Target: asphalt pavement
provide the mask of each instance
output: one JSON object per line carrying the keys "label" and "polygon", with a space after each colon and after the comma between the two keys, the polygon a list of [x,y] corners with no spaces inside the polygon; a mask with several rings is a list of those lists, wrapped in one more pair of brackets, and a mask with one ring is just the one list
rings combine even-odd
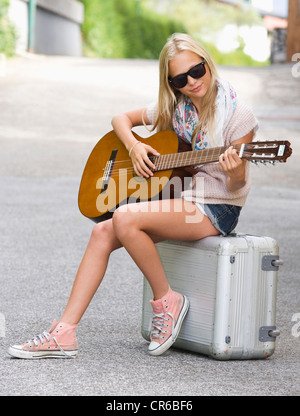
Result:
{"label": "asphalt pavement", "polygon": [[[220,74],[233,83],[239,96],[252,107],[260,123],[257,139],[289,139],[293,148],[293,154],[286,163],[273,167],[251,166],[253,185],[237,229],[242,232],[270,236],[278,241],[283,262],[278,275],[277,328],[282,332],[277,340],[275,353],[269,359],[219,362],[199,354],[170,349],[163,357],[152,357],[147,354],[147,343],[141,335],[142,297],[142,275],[124,250],[113,253],[104,281],[85,314],[78,328],[79,356],[74,360],[22,360],[10,358],[6,352],[9,345],[23,342],[50,327],[52,320],[59,318],[66,304],[75,275],[93,226],[92,222],[81,215],[77,206],[78,187],[87,158],[96,142],[111,129],[110,120],[114,114],[146,105],[156,100],[158,85],[158,62],[142,60],[114,60],[26,55],[5,61],[0,72],[0,182],[1,186],[0,245],[0,396],[76,396],[133,396],[238,396],[294,396],[300,394],[300,283],[298,262],[300,249],[300,80],[290,64],[261,68],[241,68],[219,67]],[[145,129],[136,129],[140,134],[147,135]]]}

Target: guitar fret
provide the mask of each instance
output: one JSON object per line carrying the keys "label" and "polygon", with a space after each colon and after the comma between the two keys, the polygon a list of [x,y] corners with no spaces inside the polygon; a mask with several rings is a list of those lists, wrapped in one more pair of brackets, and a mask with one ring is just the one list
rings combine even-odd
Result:
{"label": "guitar fret", "polygon": [[168,169],[169,165],[169,161],[171,154],[167,154],[169,155],[166,155],[165,168]]}
{"label": "guitar fret", "polygon": [[162,156],[158,156],[156,160],[154,160],[154,164],[156,165],[156,171],[160,171],[161,169],[161,164]]}
{"label": "guitar fret", "polygon": [[165,168],[168,169],[170,164],[170,160],[171,154],[167,154],[169,155],[166,155]]}
{"label": "guitar fret", "polygon": [[171,168],[174,164],[174,160],[173,160],[175,157],[175,155],[170,154],[168,160],[168,168]]}
{"label": "guitar fret", "polygon": [[165,161],[166,157],[167,156],[163,155],[161,161],[162,162],[161,165],[161,170],[164,170],[165,168]]}
{"label": "guitar fret", "polygon": [[181,166],[184,164],[187,165],[188,164],[187,160],[189,152],[187,152],[184,154],[184,158],[183,156],[181,163],[182,161]]}
{"label": "guitar fret", "polygon": [[161,170],[164,170],[165,168],[165,156],[164,154],[161,158]]}

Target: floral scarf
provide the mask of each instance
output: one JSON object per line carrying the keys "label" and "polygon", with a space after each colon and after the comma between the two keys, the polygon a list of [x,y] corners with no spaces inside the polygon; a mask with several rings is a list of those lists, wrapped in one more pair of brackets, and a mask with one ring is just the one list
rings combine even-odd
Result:
{"label": "floral scarf", "polygon": [[[235,91],[229,82],[225,80],[220,80],[217,85],[218,89],[216,100],[216,107],[213,140],[210,136],[209,130],[206,125],[198,134],[195,141],[195,149],[199,150],[211,147],[223,146],[223,133],[235,110],[236,104],[236,95]],[[178,137],[190,144],[192,140],[193,133],[199,121],[197,111],[191,100],[184,95],[176,107],[173,117],[173,124],[174,130]]]}

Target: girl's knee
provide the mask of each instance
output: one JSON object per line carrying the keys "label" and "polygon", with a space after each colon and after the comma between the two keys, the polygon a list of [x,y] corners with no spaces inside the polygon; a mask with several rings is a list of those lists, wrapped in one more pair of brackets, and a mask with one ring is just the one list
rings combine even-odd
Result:
{"label": "girl's knee", "polygon": [[107,228],[108,228],[105,221],[103,222],[97,223],[94,227],[92,231],[91,237],[96,240],[102,239],[104,234],[106,234]]}
{"label": "girl's knee", "polygon": [[115,233],[117,237],[121,237],[125,234],[126,235],[132,228],[133,223],[132,222],[132,214],[128,208],[128,205],[124,205],[115,210],[112,219],[113,228]]}
{"label": "girl's knee", "polygon": [[93,229],[92,232],[91,237],[91,241],[96,244],[101,244],[102,248],[105,244],[109,245],[113,245],[116,239],[114,232],[114,230],[112,224],[112,220],[108,220],[96,224]]}

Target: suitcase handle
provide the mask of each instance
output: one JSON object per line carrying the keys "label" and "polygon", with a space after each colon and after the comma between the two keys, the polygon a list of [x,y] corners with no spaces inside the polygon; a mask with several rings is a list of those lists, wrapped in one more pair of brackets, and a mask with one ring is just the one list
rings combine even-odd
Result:
{"label": "suitcase handle", "polygon": [[267,271],[276,271],[278,270],[280,265],[283,265],[283,260],[279,259],[279,256],[277,255],[264,255],[262,258],[262,262],[261,264],[262,270]]}
{"label": "suitcase handle", "polygon": [[259,341],[264,342],[273,342],[277,339],[275,338],[280,335],[280,331],[275,328],[277,327],[273,326],[265,326],[259,328]]}
{"label": "suitcase handle", "polygon": [[283,260],[279,259],[278,260],[274,260],[271,262],[272,266],[276,267],[280,266],[284,264]]}
{"label": "suitcase handle", "polygon": [[268,335],[271,337],[276,337],[280,335],[280,331],[276,329],[268,331]]}

